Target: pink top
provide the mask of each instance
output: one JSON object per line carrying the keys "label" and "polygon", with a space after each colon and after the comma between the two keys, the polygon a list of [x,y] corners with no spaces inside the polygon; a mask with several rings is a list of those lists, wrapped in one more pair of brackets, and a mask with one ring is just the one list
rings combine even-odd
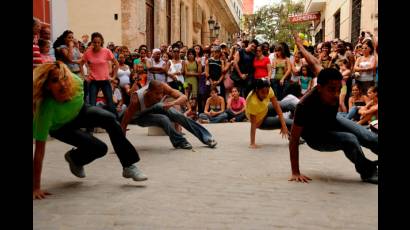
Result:
{"label": "pink top", "polygon": [[88,63],[89,67],[89,77],[91,80],[95,80],[99,81],[104,80],[109,80],[109,70],[108,61],[113,59],[114,57],[113,53],[108,49],[106,48],[101,48],[101,50],[96,53],[91,49],[87,49],[82,58],[82,59]]}
{"label": "pink top", "polygon": [[259,79],[265,77],[269,77],[268,74],[267,65],[270,64],[270,59],[267,57],[263,57],[263,59],[262,60],[258,60],[256,56],[253,62],[253,65],[255,69],[254,76],[255,79]]}
{"label": "pink top", "polygon": [[239,99],[238,100],[234,100],[232,96],[231,98],[227,99],[231,101],[231,110],[235,111],[233,112],[239,112],[244,106],[245,108],[246,102],[246,101],[243,97],[239,97]]}

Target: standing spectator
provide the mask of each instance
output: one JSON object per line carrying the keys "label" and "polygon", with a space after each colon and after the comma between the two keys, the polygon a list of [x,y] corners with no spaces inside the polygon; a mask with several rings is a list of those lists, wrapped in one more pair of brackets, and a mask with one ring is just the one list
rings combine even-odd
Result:
{"label": "standing spectator", "polygon": [[218,91],[222,97],[225,97],[225,88],[223,82],[224,76],[222,72],[224,68],[224,64],[222,60],[221,59],[221,47],[219,46],[214,46],[211,48],[211,52],[213,52],[213,56],[208,59],[206,63],[205,70],[205,71],[207,78],[210,82],[210,86],[218,88]]}
{"label": "standing spectator", "polygon": [[240,91],[240,95],[244,97],[251,91],[252,82],[254,72],[253,65],[253,60],[255,56],[254,52],[259,43],[255,38],[252,41],[247,44],[244,40],[244,43],[248,46],[239,50],[235,55],[234,64],[233,63],[234,69],[232,73],[231,78],[234,82],[235,87],[237,87]]}
{"label": "standing spectator", "polygon": [[176,45],[173,49],[173,57],[167,64],[168,73],[168,77],[167,81],[171,88],[178,90],[184,93],[184,88],[183,86],[184,82],[184,78],[183,74],[184,68],[183,64],[184,64],[180,58],[179,52],[181,51],[179,49]]}
{"label": "standing spectator", "polygon": [[303,65],[300,70],[300,80],[301,94],[304,95],[309,91],[312,89],[312,78],[313,74],[312,73],[308,67],[308,65]]}
{"label": "standing spectator", "polygon": [[138,52],[140,56],[139,58],[134,60],[133,63],[133,68],[136,73],[137,69],[137,65],[139,65],[143,66],[143,71],[146,75],[147,73],[147,58],[146,53],[147,55],[147,49],[145,45],[141,45]]}
{"label": "standing spectator", "polygon": [[86,50],[88,47],[88,42],[89,44],[88,38],[89,40],[89,35],[87,34],[83,34],[81,38],[82,38],[81,42],[84,46]]}
{"label": "standing spectator", "polygon": [[103,37],[99,32],[94,32],[91,36],[92,48],[87,50],[84,54],[80,64],[88,63],[89,69],[89,100],[91,105],[96,105],[96,97],[99,89],[102,89],[105,98],[107,102],[108,110],[117,115],[115,107],[113,103],[112,96],[113,95],[111,86],[110,81],[111,77],[109,75],[109,62],[111,61],[115,65],[112,78],[116,78],[119,64],[112,53],[109,49],[103,47],[104,41]]}
{"label": "standing spectator", "polygon": [[157,80],[166,83],[167,64],[168,58],[164,56],[167,56],[167,53],[164,53],[163,56],[165,60],[164,61],[161,57],[161,50],[159,49],[153,49],[152,54],[153,52],[152,57],[151,59],[147,61],[147,67],[149,75],[148,76],[148,82],[152,80]]}
{"label": "standing spectator", "polygon": [[244,120],[246,118],[245,113],[246,105],[246,101],[244,97],[239,96],[239,92],[237,88],[233,87],[231,91],[231,95],[228,100],[227,104],[227,108],[226,112],[228,116],[227,119],[231,122],[240,122]]}
{"label": "standing spectator", "polygon": [[61,61],[65,63],[71,71],[72,72],[78,75],[80,74],[80,66],[79,64],[81,60],[81,54],[79,50],[74,46],[73,35],[74,35],[72,31],[68,30],[66,30],[56,40],[53,45],[54,50],[55,48],[56,59]]}
{"label": "standing spectator", "polygon": [[52,44],[51,39],[51,32],[49,27],[44,25],[43,25],[40,31],[40,38],[44,40],[47,40],[49,43],[50,44],[49,53],[48,53],[50,57],[51,57],[53,61],[57,61],[56,60],[54,52],[54,50],[55,49],[51,48]]}
{"label": "standing spectator", "polygon": [[39,46],[38,45],[38,41],[41,28],[41,24],[40,20],[34,17],[33,18],[33,69],[38,66],[42,63],[42,60]]}
{"label": "standing spectator", "polygon": [[284,90],[286,86],[285,83],[288,84],[287,79],[288,78],[290,78],[292,69],[289,57],[285,55],[290,51],[286,50],[285,51],[285,46],[279,45],[275,47],[276,60],[275,58],[273,65],[273,68],[275,68],[275,76],[273,80],[271,81],[272,83],[272,88],[278,100],[281,100],[284,96]]}
{"label": "standing spectator", "polygon": [[201,61],[200,59],[195,60],[195,50],[193,49],[189,49],[187,53],[187,60],[185,63],[185,71],[184,69],[185,75],[185,82],[192,85],[192,89],[191,94],[192,92],[192,97],[197,98],[198,92],[198,80],[202,72],[202,68]]}
{"label": "standing spectator", "polygon": [[340,73],[341,73],[343,77],[341,82],[342,84],[341,90],[339,98],[339,111],[342,112],[347,112],[346,102],[345,98],[347,94],[348,89],[347,91],[348,85],[347,87],[347,82],[350,78],[351,74],[350,67],[350,62],[346,59],[341,59],[338,63]]}
{"label": "standing spectator", "polygon": [[119,86],[122,91],[124,96],[128,95],[130,94],[130,90],[131,82],[130,84],[131,76],[131,71],[129,66],[125,64],[125,58],[124,54],[120,54],[118,60],[119,65],[117,73],[117,77],[119,81]]}
{"label": "standing spectator", "polygon": [[205,106],[204,113],[199,114],[199,122],[202,123],[219,123],[224,121],[228,116],[225,112],[225,101],[223,97],[219,96],[218,95],[218,90],[216,86],[212,86],[211,89],[210,97],[208,98]]}
{"label": "standing spectator", "polygon": [[362,92],[366,92],[369,87],[374,85],[375,79],[374,80],[376,65],[376,59],[374,55],[373,56],[374,48],[372,42],[373,41],[366,39],[362,45],[363,55],[356,60],[355,66],[353,70],[359,73],[359,76],[357,77],[355,82],[359,84],[361,87]]}
{"label": "standing spectator", "polygon": [[256,55],[253,61],[254,74],[254,78],[255,80],[263,78],[267,78],[269,79],[271,75],[271,66],[269,58],[263,55],[263,47],[264,46],[260,45],[256,48]]}
{"label": "standing spectator", "polygon": [[207,98],[209,94],[210,85],[205,72],[205,67],[208,60],[210,56],[210,50],[209,46],[205,46],[203,50],[203,55],[201,58],[202,72],[200,76],[199,75],[198,88],[198,98],[197,96],[198,104],[198,112],[203,114],[205,106]]}
{"label": "standing spectator", "polygon": [[38,41],[38,45],[40,49],[41,59],[42,57],[42,63],[51,63],[55,61],[49,53],[51,45],[50,41],[48,40],[39,39]]}
{"label": "standing spectator", "polygon": [[331,43],[329,42],[324,42],[322,45],[321,49],[321,53],[319,55],[319,61],[321,62],[321,66],[324,68],[330,68],[332,63],[331,62],[331,57],[328,55],[330,55]]}

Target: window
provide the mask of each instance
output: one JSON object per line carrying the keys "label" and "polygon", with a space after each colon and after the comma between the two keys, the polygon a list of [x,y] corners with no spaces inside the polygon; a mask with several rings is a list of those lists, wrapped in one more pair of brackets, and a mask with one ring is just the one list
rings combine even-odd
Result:
{"label": "window", "polygon": [[166,12],[167,28],[167,44],[171,44],[171,0],[167,0],[166,3]]}
{"label": "window", "polygon": [[358,41],[358,38],[360,34],[360,29],[361,11],[361,0],[352,0],[352,15],[351,34],[351,44],[355,46]]}
{"label": "window", "polygon": [[154,0],[146,0],[146,44],[148,47],[148,49],[153,49],[154,45]]}
{"label": "window", "polygon": [[335,27],[335,38],[340,38],[340,10],[334,15]]}

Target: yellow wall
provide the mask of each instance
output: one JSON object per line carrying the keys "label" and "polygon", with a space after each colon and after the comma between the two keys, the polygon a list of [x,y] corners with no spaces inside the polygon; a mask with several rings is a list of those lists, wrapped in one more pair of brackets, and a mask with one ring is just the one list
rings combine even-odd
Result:
{"label": "yellow wall", "polygon": [[[107,43],[112,41],[116,44],[122,44],[121,27],[121,9],[120,0],[67,0],[68,22],[68,29],[73,30],[75,38],[80,39],[83,34],[87,34],[91,37],[92,32],[100,32],[104,38],[104,47],[106,47]],[[118,19],[114,21],[114,14],[118,14]]]}

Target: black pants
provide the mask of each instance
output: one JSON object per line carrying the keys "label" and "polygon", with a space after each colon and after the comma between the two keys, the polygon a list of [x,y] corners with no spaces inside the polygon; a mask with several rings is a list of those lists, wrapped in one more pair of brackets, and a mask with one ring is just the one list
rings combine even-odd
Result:
{"label": "black pants", "polygon": [[85,104],[76,118],[59,129],[49,132],[51,136],[63,142],[77,147],[77,149],[73,150],[71,154],[71,157],[75,164],[80,165],[84,165],[88,164],[96,159],[104,156],[108,149],[107,145],[103,142],[85,131],[80,130],[80,128],[88,128],[101,127],[105,129],[109,135],[111,142],[118,157],[123,167],[127,167],[139,161],[140,159],[138,153],[134,147],[125,136],[122,131],[120,124],[116,119],[115,115],[110,112],[103,109]]}

